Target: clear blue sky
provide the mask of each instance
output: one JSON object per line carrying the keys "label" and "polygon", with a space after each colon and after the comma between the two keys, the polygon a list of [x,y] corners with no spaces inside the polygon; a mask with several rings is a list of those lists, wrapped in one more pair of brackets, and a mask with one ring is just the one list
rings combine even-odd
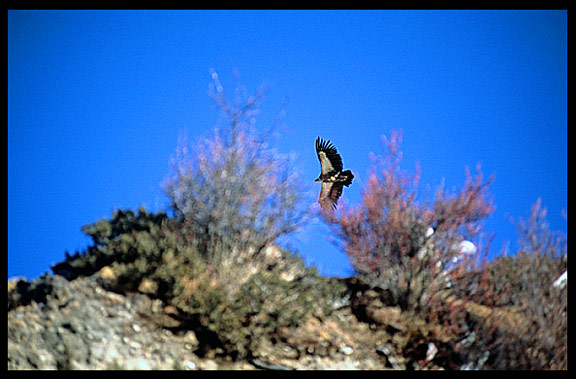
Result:
{"label": "clear blue sky", "polygon": [[[464,182],[464,168],[481,161],[485,175],[496,174],[491,190],[497,209],[485,227],[497,236],[491,249],[497,251],[508,241],[513,254],[517,233],[508,218],[525,216],[538,197],[542,197],[553,230],[568,230],[561,210],[567,210],[567,11],[8,11],[8,276],[36,277],[49,270],[49,265],[63,260],[65,251],[83,250],[91,241],[80,231],[81,226],[109,216],[115,208],[163,209],[168,203],[159,185],[169,172],[169,159],[176,147],[179,133],[185,131],[192,140],[213,129],[219,116],[207,94],[211,69],[217,70],[225,86],[232,84],[232,72],[237,68],[243,84],[253,90],[265,81],[269,87],[257,125],[270,126],[282,110],[286,110],[278,146],[281,153],[297,153],[300,174],[311,183],[309,191],[314,202],[320,189],[312,183],[320,171],[313,144],[317,135],[332,141],[342,154],[345,167],[353,170],[357,178],[342,198],[357,205],[368,174],[370,152],[383,153],[380,136],[398,128],[403,131],[404,169],[412,170],[417,159],[422,169],[421,187],[433,191],[440,183],[457,188]],[[346,257],[327,241],[329,233],[323,225],[314,223],[293,238],[292,244],[306,260],[328,275],[347,275],[351,273]]]}

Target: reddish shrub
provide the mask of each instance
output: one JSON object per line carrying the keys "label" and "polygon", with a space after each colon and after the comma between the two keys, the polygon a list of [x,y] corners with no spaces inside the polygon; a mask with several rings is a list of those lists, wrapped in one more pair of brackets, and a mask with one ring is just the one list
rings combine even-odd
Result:
{"label": "reddish shrub", "polygon": [[[411,175],[400,168],[402,157],[400,150],[401,136],[400,132],[393,132],[390,139],[383,137],[383,141],[388,151],[384,156],[372,156],[372,165],[368,182],[362,196],[362,203],[356,208],[342,207],[339,217],[332,214],[321,214],[334,231],[359,276],[370,285],[384,289],[391,295],[392,301],[405,309],[418,310],[426,306],[434,294],[447,287],[446,264],[460,252],[455,248],[464,236],[471,237],[480,232],[481,220],[491,214],[494,208],[487,192],[491,179],[484,182],[480,170],[473,176],[467,169],[464,188],[456,194],[450,194],[439,188],[435,201],[431,204],[420,204],[416,197],[420,174],[418,166],[415,174]],[[434,234],[429,235],[429,226],[434,228]]]}
{"label": "reddish shrub", "polygon": [[369,285],[382,289],[382,300],[424,317],[431,323],[442,325],[454,338],[451,347],[445,346],[454,360],[446,367],[512,369],[565,369],[567,365],[567,298],[565,286],[558,284],[558,279],[567,269],[567,247],[565,235],[550,232],[540,200],[533,206],[529,219],[519,221],[520,248],[516,256],[499,256],[492,261],[484,260],[489,247],[484,248],[484,259],[478,253],[454,268],[449,263],[457,254],[462,238],[473,239],[481,232],[483,219],[489,216],[495,208],[488,194],[491,178],[484,182],[479,165],[474,175],[467,168],[464,188],[453,194],[440,189],[431,203],[419,203],[417,197],[419,169],[412,175],[400,169],[402,155],[399,149],[401,135],[393,132],[390,139],[382,138],[388,150],[384,156],[372,156],[372,166],[361,204],[356,207],[342,207],[339,214],[320,214],[332,228],[360,278]]}

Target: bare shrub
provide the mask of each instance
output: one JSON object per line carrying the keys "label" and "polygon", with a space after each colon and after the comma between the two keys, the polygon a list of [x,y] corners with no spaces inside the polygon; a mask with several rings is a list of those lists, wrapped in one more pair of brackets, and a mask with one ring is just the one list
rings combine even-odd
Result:
{"label": "bare shrub", "polygon": [[194,244],[196,250],[213,269],[220,283],[235,289],[239,280],[244,280],[257,270],[256,266],[262,261],[258,256],[279,237],[294,232],[303,222],[308,209],[301,204],[301,196],[299,192],[299,179],[290,169],[290,162],[274,152],[269,146],[270,133],[258,133],[255,128],[255,118],[258,112],[257,106],[262,98],[262,90],[248,97],[241,88],[236,88],[234,102],[228,99],[216,73],[212,72],[214,82],[210,94],[226,120],[227,125],[217,129],[209,136],[200,140],[195,146],[189,146],[186,141],[181,140],[172,163],[173,175],[169,177],[164,187],[176,216],[181,219],[183,233],[189,234],[187,240]]}
{"label": "bare shrub", "polygon": [[[479,169],[474,176],[466,169],[466,181],[462,190],[455,194],[448,193],[443,189],[439,189],[435,200],[432,204],[418,203],[417,192],[420,173],[418,166],[415,174],[411,175],[400,168],[402,154],[399,149],[402,135],[398,132],[393,132],[390,139],[383,137],[383,141],[388,151],[384,156],[372,156],[372,165],[367,185],[362,194],[362,203],[356,208],[342,207],[339,217],[331,214],[321,214],[337,235],[354,268],[360,277],[370,285],[384,289],[389,296],[389,302],[400,305],[404,309],[416,311],[426,308],[434,295],[447,287],[446,264],[459,253],[456,247],[464,236],[470,237],[479,232],[481,219],[490,215],[494,208],[486,192],[492,179],[485,182]],[[429,227],[434,227],[434,232],[430,235]]]}

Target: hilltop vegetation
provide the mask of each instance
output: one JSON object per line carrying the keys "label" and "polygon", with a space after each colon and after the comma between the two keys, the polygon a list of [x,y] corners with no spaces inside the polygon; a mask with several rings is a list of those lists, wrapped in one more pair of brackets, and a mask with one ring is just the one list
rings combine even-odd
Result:
{"label": "hilltop vegetation", "polygon": [[321,213],[357,272],[352,278],[326,278],[307,266],[297,254],[277,245],[278,238],[296,231],[314,213],[299,194],[299,178],[290,171],[290,164],[267,148],[267,134],[258,134],[252,127],[260,94],[228,100],[218,84],[211,94],[229,123],[193,146],[182,142],[173,161],[173,173],[163,186],[171,202],[170,213],[151,213],[144,209],[115,211],[110,219],[100,220],[83,228],[93,244],[52,267],[53,274],[30,283],[25,280],[11,281],[8,288],[8,368],[157,368],[316,369],[320,368],[369,369],[567,369],[567,293],[565,286],[552,284],[567,268],[566,237],[549,231],[544,208],[537,201],[528,220],[519,222],[521,248],[517,254],[486,261],[477,257],[462,260],[456,247],[464,240],[477,240],[483,221],[495,209],[489,194],[490,179],[485,181],[479,167],[473,175],[467,170],[463,188],[454,194],[439,190],[433,202],[421,204],[416,197],[419,173],[412,175],[400,169],[400,134],[384,140],[387,152],[374,158],[372,170],[360,204],[356,208],[344,207],[336,213]]}

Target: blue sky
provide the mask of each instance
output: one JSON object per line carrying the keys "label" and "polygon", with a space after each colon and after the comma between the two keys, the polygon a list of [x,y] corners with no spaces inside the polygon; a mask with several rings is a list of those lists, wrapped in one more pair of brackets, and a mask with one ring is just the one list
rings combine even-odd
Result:
{"label": "blue sky", "polygon": [[[266,129],[284,112],[277,145],[279,152],[298,155],[297,169],[311,184],[306,190],[314,202],[320,189],[312,183],[320,171],[313,144],[318,135],[333,142],[342,154],[345,166],[357,175],[352,186],[344,191],[343,200],[357,205],[368,174],[370,152],[383,153],[380,136],[399,129],[403,132],[404,169],[412,170],[417,159],[422,169],[421,188],[433,191],[443,182],[448,189],[463,185],[465,167],[481,162],[485,175],[496,175],[491,190],[497,209],[485,226],[495,237],[492,248],[496,253],[506,243],[513,254],[517,234],[509,219],[528,215],[530,206],[541,196],[552,230],[568,230],[561,210],[567,210],[567,11],[8,11],[8,276],[36,277],[49,270],[49,266],[64,259],[64,253],[84,249],[91,241],[80,231],[81,226],[109,216],[114,209],[143,206],[156,211],[168,205],[160,185],[170,171],[169,160],[183,131],[193,140],[206,135],[218,122],[218,113],[207,94],[211,69],[217,71],[225,87],[233,85],[232,74],[237,69],[242,84],[253,91],[264,82],[268,88],[257,125]],[[309,263],[327,275],[351,275],[346,257],[328,241],[329,230],[316,220],[290,242]]]}

